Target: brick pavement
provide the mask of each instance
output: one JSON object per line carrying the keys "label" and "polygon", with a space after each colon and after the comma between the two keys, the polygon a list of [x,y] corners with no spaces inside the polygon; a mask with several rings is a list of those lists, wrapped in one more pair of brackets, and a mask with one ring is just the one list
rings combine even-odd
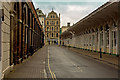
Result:
{"label": "brick pavement", "polygon": [[18,78],[16,79],[26,78],[46,78],[47,77],[45,73],[45,61],[47,57],[47,46],[44,46],[44,47],[40,49],[36,52],[32,55],[34,56],[32,56],[27,59],[22,63],[15,66],[12,72],[11,72],[6,76],[4,77],[6,78],[10,78],[8,79],[13,78]]}
{"label": "brick pavement", "polygon": [[[117,69],[120,68],[120,61],[119,63],[120,57],[117,57],[113,55],[106,54],[102,54],[102,58],[100,58],[100,53],[91,51],[84,50],[70,47],[71,48],[65,47],[70,50],[81,54],[92,58],[95,59],[100,62],[104,63],[113,67]],[[65,48],[64,46],[63,48]]]}

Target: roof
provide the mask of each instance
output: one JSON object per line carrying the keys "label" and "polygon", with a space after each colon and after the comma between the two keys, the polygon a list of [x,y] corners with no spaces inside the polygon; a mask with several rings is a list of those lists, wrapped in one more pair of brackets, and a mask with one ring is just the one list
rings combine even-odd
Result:
{"label": "roof", "polygon": [[41,16],[45,16],[43,12],[41,11],[43,10],[36,9],[38,15]]}
{"label": "roof", "polygon": [[47,19],[51,14],[55,14],[57,18],[58,18],[58,17],[57,13],[52,10],[50,13],[48,13]]}
{"label": "roof", "polygon": [[114,18],[115,19],[119,18],[118,13],[118,3],[114,2],[108,2],[106,3],[97,9],[87,16],[79,21],[71,27],[69,28],[67,28],[69,29],[60,35],[67,38],[69,36],[71,36],[70,32],[74,32],[76,36],[79,35],[84,34],[84,32],[89,30],[90,29],[94,29],[107,24],[105,23],[109,23],[110,20]]}

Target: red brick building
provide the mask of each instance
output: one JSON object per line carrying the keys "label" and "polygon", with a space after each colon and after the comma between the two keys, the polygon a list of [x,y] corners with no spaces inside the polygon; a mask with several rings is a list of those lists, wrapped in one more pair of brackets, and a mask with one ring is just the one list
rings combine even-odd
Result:
{"label": "red brick building", "polygon": [[7,73],[11,70],[12,66],[13,66],[20,63],[25,59],[29,57],[32,53],[36,51],[44,45],[44,35],[41,24],[39,20],[34,6],[31,0],[22,2],[22,0],[17,0],[20,2],[2,2],[3,7],[2,7],[4,15],[3,16],[4,19],[3,20],[1,24],[2,24],[2,31],[3,29],[2,36],[3,34],[2,41],[3,39],[2,44],[2,75],[6,74]]}

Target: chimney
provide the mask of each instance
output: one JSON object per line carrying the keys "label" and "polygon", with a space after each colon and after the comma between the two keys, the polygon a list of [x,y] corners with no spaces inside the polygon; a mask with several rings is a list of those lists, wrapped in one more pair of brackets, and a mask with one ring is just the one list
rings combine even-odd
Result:
{"label": "chimney", "polygon": [[68,21],[67,26],[70,27],[70,22],[69,23]]}
{"label": "chimney", "polygon": [[60,12],[59,14],[59,19],[60,17]]}

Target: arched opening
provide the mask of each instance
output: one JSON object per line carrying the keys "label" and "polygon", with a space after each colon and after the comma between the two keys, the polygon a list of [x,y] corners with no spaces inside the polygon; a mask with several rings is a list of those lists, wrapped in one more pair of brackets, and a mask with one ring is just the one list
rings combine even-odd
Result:
{"label": "arched opening", "polygon": [[56,37],[58,37],[58,33],[56,33]]}
{"label": "arched opening", "polygon": [[52,37],[54,37],[53,33],[52,32]]}
{"label": "arched opening", "polygon": [[22,60],[26,58],[26,56],[25,56],[27,52],[26,51],[26,31],[27,17],[27,11],[28,13],[27,9],[27,5],[24,3],[22,3],[22,7],[23,5],[22,10],[22,23],[21,36],[21,56]]}

